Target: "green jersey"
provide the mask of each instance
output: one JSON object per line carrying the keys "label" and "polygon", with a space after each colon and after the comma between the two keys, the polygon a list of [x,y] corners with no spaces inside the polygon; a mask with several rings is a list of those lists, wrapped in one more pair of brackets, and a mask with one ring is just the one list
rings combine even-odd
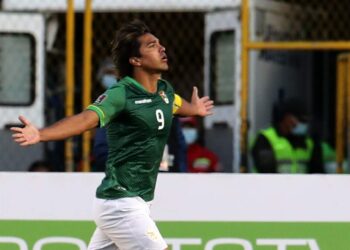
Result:
{"label": "green jersey", "polygon": [[173,115],[173,104],[175,96],[173,89],[170,84],[163,80],[159,80],[156,93],[147,92],[142,85],[132,78],[125,77],[103,94],[91,105],[87,109],[94,111],[98,114],[101,127],[106,126],[107,130],[107,138],[109,150],[106,166],[106,175],[98,189],[96,194],[98,198],[111,199],[139,196],[148,202],[153,199],[158,170],[170,129]]}

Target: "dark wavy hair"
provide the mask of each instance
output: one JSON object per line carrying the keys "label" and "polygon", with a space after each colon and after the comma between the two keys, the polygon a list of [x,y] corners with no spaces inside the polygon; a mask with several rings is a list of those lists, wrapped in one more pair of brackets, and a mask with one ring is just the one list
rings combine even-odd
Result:
{"label": "dark wavy hair", "polygon": [[132,76],[133,72],[133,66],[129,62],[130,57],[139,57],[140,55],[139,49],[140,45],[138,38],[143,35],[151,32],[146,24],[139,20],[135,20],[125,24],[117,31],[113,42],[112,43],[112,57],[118,72],[118,77],[122,78],[126,76]]}

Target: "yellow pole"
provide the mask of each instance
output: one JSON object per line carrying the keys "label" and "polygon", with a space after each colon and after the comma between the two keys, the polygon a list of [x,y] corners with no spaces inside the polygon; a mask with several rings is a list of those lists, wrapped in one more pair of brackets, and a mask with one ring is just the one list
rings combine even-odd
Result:
{"label": "yellow pole", "polygon": [[331,42],[314,41],[314,42],[303,41],[299,41],[297,42],[250,42],[246,45],[249,49],[260,50],[349,50],[350,48],[350,42],[345,41]]}
{"label": "yellow pole", "polygon": [[[345,107],[346,112],[345,117],[346,115],[346,124],[345,128],[346,136],[346,145],[344,142],[344,146],[347,150],[347,156],[348,160],[346,164],[349,164],[350,140],[350,55],[348,52],[347,55],[346,74],[346,91],[347,91],[345,96],[346,102],[345,100],[346,109]],[[338,166],[337,172],[340,173],[344,173],[344,166],[342,163],[341,170]],[[343,157],[343,164],[345,159]]]}
{"label": "yellow pole", "polygon": [[[83,107],[86,108],[91,102],[91,71],[92,35],[92,0],[86,0],[85,3],[84,27],[84,38],[83,42],[84,44],[83,71]],[[91,171],[90,160],[91,136],[91,133],[92,132],[88,131],[83,134],[83,144],[82,148],[83,152],[83,163],[82,170],[85,172]]]}
{"label": "yellow pole", "polygon": [[345,111],[344,113],[345,89],[344,91],[345,83],[345,70],[346,60],[344,57],[340,56],[339,58],[338,56],[337,67],[337,92],[336,101],[337,99],[336,108],[336,156],[337,168],[337,172],[340,173],[342,172],[342,166],[344,158],[344,117]]}
{"label": "yellow pole", "polygon": [[249,5],[248,0],[243,0],[242,3],[242,59],[241,57],[242,63],[242,74],[241,79],[242,83],[241,94],[241,136],[240,140],[241,150],[241,154],[244,158],[241,159],[241,164],[240,171],[243,172],[246,170],[247,165],[246,158],[247,160],[248,149],[247,145],[248,137],[247,139],[248,131],[248,113],[247,109],[248,105],[249,78],[249,46],[248,48],[249,40]]}
{"label": "yellow pole", "polygon": [[[74,27],[75,23],[74,14],[75,16],[74,9],[74,0],[67,0],[66,29],[66,96],[65,101],[66,105],[65,108],[65,112],[66,116],[72,116],[74,112],[74,80],[75,76],[74,67]],[[65,141],[65,168],[67,172],[71,172],[74,170],[73,151],[73,140],[74,139],[70,138]]]}

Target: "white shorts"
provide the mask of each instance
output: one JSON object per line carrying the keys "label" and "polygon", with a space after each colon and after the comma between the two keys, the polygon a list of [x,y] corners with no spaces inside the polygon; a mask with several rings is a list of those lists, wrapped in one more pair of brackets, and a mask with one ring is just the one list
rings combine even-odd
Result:
{"label": "white shorts", "polygon": [[167,245],[161,235],[156,225],[150,216],[149,204],[139,197],[132,197],[130,198],[123,198],[112,200],[108,200],[95,198],[94,205],[94,217],[97,227],[92,237],[87,250],[163,250],[167,248]]}

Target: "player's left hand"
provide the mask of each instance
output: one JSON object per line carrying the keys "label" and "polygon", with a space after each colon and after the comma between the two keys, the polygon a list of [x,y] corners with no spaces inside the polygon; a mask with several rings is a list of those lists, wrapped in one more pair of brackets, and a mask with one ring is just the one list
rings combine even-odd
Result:
{"label": "player's left hand", "polygon": [[197,114],[195,115],[201,116],[205,116],[210,115],[213,113],[212,110],[214,106],[214,102],[207,96],[201,97],[201,99],[198,95],[198,89],[197,87],[193,87],[193,90],[191,100],[191,104],[196,108],[197,112]]}

